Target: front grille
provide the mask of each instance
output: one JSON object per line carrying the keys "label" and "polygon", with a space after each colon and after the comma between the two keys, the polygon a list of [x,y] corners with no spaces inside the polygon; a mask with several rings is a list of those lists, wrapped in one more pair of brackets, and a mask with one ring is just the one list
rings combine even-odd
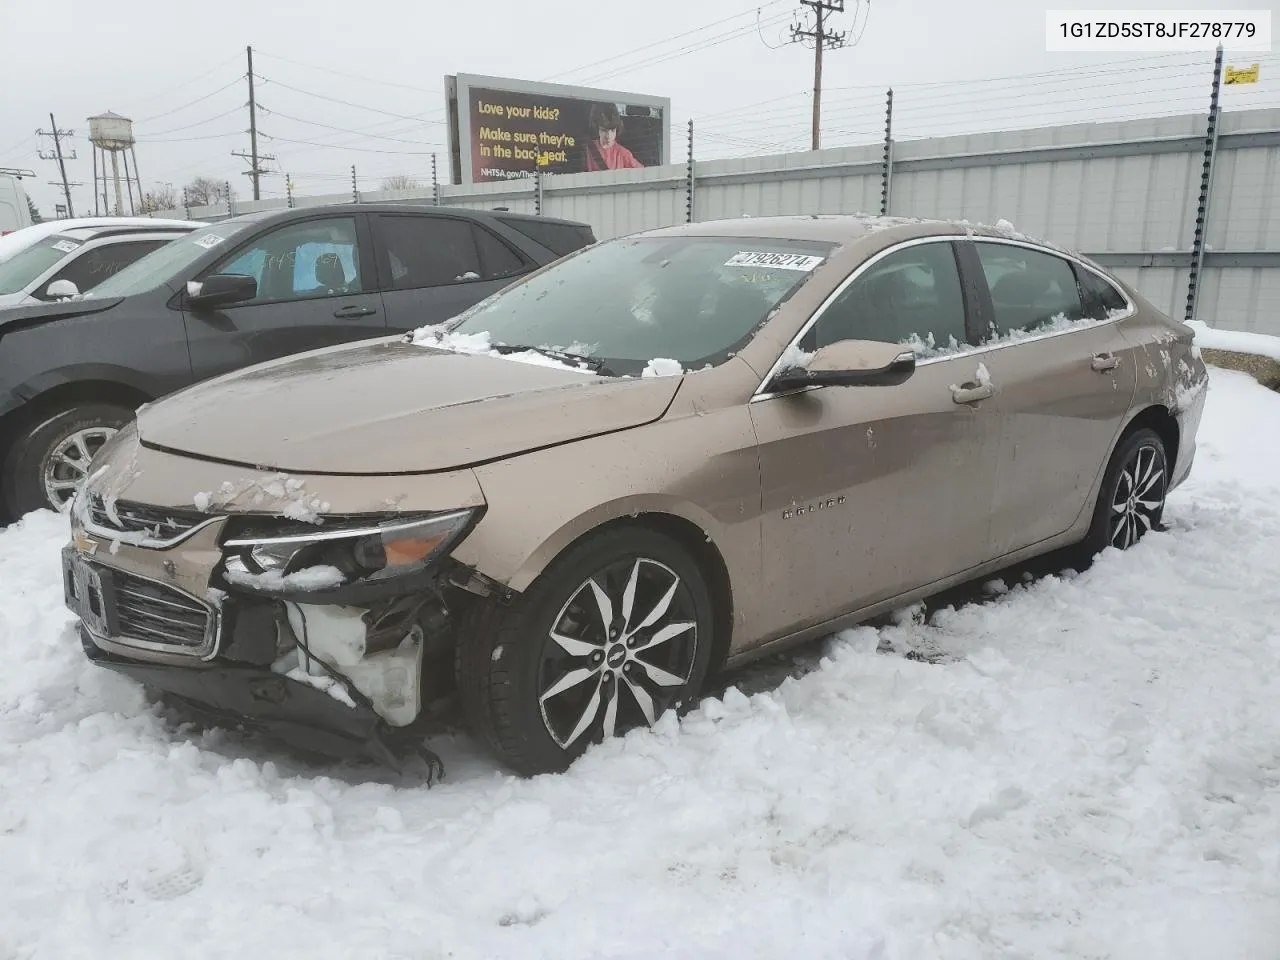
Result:
{"label": "front grille", "polygon": [[166,542],[179,538],[210,518],[198,511],[157,507],[125,501],[116,501],[113,505],[114,510],[109,510],[102,497],[95,494],[88,497],[88,517],[93,525],[104,530],[140,535],[157,542]]}
{"label": "front grille", "polygon": [[186,594],[163,585],[117,570],[110,571],[116,601],[117,639],[121,642],[142,641],[146,644],[172,648],[177,652],[204,653],[212,637],[212,613],[210,609]]}

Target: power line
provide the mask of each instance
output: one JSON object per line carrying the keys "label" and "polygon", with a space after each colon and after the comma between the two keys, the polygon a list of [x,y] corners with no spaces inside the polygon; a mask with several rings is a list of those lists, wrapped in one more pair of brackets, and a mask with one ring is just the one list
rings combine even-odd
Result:
{"label": "power line", "polygon": [[238,77],[209,93],[169,110],[134,122],[140,125],[179,112],[211,98],[221,92],[239,83],[242,78]]}
{"label": "power line", "polygon": [[420,115],[416,116],[397,113],[317,93],[296,87],[277,80],[259,76],[264,82],[308,96],[319,99],[404,120],[442,124],[443,120],[433,120]]}
{"label": "power line", "polygon": [[[383,134],[368,133],[296,117],[273,109],[259,106],[259,109],[272,116],[278,117],[311,126],[323,128],[346,134],[350,134],[368,138],[424,146],[430,146],[434,144],[391,136]],[[340,145],[334,144],[335,148]]]}
{"label": "power line", "polygon": [[544,78],[544,82],[571,75],[607,63],[616,63],[637,53],[677,40],[693,35],[740,18],[745,15],[787,2],[789,0],[768,0],[768,2],[750,7],[738,13],[713,21],[692,29],[636,48],[632,50],[600,59]]}
{"label": "power line", "polygon": [[798,21],[791,29],[792,42],[804,42],[811,39],[814,43],[814,79],[812,109],[812,150],[817,151],[820,146],[822,72],[824,48],[837,49],[845,44],[848,36],[847,31],[843,32],[827,30],[824,24],[827,14],[844,13],[844,0],[799,0],[802,6],[812,9],[813,27],[803,27]]}

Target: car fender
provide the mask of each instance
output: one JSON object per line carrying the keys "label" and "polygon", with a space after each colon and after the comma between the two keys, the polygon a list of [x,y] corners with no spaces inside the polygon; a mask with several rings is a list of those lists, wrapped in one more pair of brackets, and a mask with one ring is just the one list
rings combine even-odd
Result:
{"label": "car fender", "polygon": [[21,399],[28,402],[58,387],[88,382],[106,383],[126,388],[153,398],[157,392],[157,384],[149,377],[137,371],[119,365],[98,363],[83,363],[64,366],[41,372],[13,387],[12,392]]}
{"label": "car fender", "polygon": [[454,558],[515,592],[524,592],[571,543],[613,521],[659,514],[677,518],[693,526],[723,560],[733,598],[735,630],[754,617],[762,578],[762,533],[759,463],[750,416],[744,404],[705,414],[676,417],[641,427],[474,467],[486,504],[485,516],[454,551]]}

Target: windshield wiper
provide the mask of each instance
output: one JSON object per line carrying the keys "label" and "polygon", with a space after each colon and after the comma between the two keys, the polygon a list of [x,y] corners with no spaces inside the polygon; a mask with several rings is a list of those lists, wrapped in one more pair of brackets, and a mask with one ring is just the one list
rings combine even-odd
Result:
{"label": "windshield wiper", "polygon": [[503,344],[491,344],[491,349],[498,353],[505,354],[533,351],[553,358],[585,364],[594,372],[603,376],[616,377],[617,373],[610,369],[604,361],[599,358],[543,346],[523,344]]}

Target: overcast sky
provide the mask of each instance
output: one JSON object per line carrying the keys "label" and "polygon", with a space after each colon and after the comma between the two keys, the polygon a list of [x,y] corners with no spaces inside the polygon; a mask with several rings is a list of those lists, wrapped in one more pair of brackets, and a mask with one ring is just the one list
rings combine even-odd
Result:
{"label": "overcast sky", "polygon": [[[442,76],[460,72],[560,82],[671,97],[675,159],[683,161],[685,122],[694,117],[699,158],[808,149],[813,53],[785,39],[798,5],[794,0],[655,0],[604,7],[558,0],[411,3],[406,0],[312,1],[308,5],[231,0],[189,11],[166,0],[15,2],[0,7],[6,44],[0,105],[0,165],[37,171],[24,185],[47,217],[60,197],[56,163],[38,156],[53,145],[34,131],[50,127],[49,114],[75,133],[67,175],[86,184],[92,181],[87,116],[110,110],[134,119],[144,187],[167,182],[179,188],[197,174],[232,180],[239,197],[251,196],[245,163],[230,152],[249,149],[245,46],[254,45],[261,151],[276,155],[262,195],[283,196],[286,170],[300,193],[335,193],[350,189],[350,166],[356,164],[361,189],[376,189],[387,174],[408,174],[430,183],[431,151],[439,152],[441,181],[448,178]],[[825,58],[823,146],[869,142],[883,136],[885,89],[895,89],[895,135],[909,137],[1207,110],[1213,52],[1106,55],[1045,52],[1044,3],[1027,0],[878,0],[850,2],[832,26],[850,31],[850,44]],[[1224,89],[1224,109],[1280,105],[1280,54],[1228,51],[1228,64],[1262,63],[1259,85]],[[1199,0],[1196,9],[1258,8],[1280,10],[1278,0]],[[92,212],[91,188],[72,188],[77,213]],[[1102,8],[1108,0],[1055,0],[1054,8]],[[1125,8],[1160,8],[1165,4],[1130,0]]]}

